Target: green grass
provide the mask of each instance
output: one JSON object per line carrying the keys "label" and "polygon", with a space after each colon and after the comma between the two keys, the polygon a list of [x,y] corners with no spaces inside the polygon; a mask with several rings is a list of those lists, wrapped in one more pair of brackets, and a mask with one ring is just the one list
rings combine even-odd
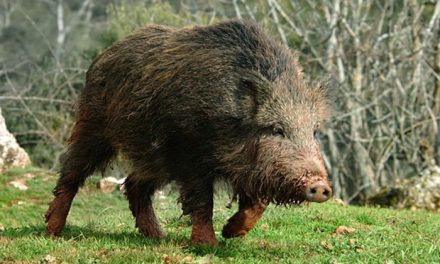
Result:
{"label": "green grass", "polygon": [[[226,195],[217,194],[214,216],[215,228],[220,244],[215,248],[193,246],[189,243],[190,225],[188,217],[181,217],[180,207],[176,202],[176,193],[171,192],[166,199],[155,201],[156,210],[162,226],[168,235],[163,241],[153,241],[142,236],[137,232],[125,198],[117,192],[109,194],[100,193],[91,182],[77,195],[68,218],[68,223],[61,238],[48,238],[42,235],[45,227],[43,216],[51,197],[51,192],[57,176],[46,171],[34,169],[26,170],[14,170],[0,176],[0,224],[5,228],[0,233],[0,263],[18,262],[49,263],[229,263],[440,263],[440,214],[426,212],[404,211],[366,207],[343,206],[332,202],[289,208],[270,206],[255,228],[243,239],[223,240],[220,235],[222,226],[235,211],[225,208]],[[7,185],[11,180],[25,177],[26,173],[35,176],[27,182],[29,189],[24,192]],[[352,234],[338,235],[334,232],[340,225],[356,229]]]}

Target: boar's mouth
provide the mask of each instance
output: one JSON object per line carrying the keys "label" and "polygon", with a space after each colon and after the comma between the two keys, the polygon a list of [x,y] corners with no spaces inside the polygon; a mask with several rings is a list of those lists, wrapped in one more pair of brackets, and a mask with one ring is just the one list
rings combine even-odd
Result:
{"label": "boar's mouth", "polygon": [[276,166],[267,166],[263,169],[259,168],[254,168],[246,173],[241,174],[240,176],[236,175],[232,180],[234,190],[238,193],[243,193],[252,198],[273,203],[277,205],[296,205],[300,204],[306,200],[305,193],[306,187],[308,183],[306,174],[302,175],[296,175],[286,174],[284,167],[283,169]]}
{"label": "boar's mouth", "polygon": [[259,198],[278,205],[296,205],[300,204],[306,200],[304,195],[306,187],[305,177],[293,177],[280,172],[281,171],[273,171],[268,174],[264,172],[258,176],[260,180],[258,191],[254,194]]}
{"label": "boar's mouth", "polygon": [[[329,182],[327,179],[323,179],[323,175],[317,174],[311,175],[310,171],[305,167],[302,160],[295,161],[290,158],[283,158],[282,154],[265,156],[265,151],[253,144],[247,144],[242,145],[230,152],[227,156],[222,158],[223,170],[227,175],[231,175],[229,179],[235,192],[245,194],[253,199],[257,199],[273,203],[277,205],[297,205],[307,201],[306,192],[307,186],[317,181]],[[286,157],[291,157],[291,155],[284,155]]]}

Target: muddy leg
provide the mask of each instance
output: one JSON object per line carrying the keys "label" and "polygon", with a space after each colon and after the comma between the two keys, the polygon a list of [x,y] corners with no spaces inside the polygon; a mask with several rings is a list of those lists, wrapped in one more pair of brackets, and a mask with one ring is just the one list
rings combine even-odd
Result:
{"label": "muddy leg", "polygon": [[140,232],[147,237],[154,238],[161,238],[165,236],[165,235],[157,221],[154,211],[151,197],[154,193],[155,187],[154,183],[150,182],[136,182],[134,174],[131,174],[127,179],[125,183],[126,190],[126,194],[129,201],[130,209],[132,213],[136,220],[136,227],[138,227]]}
{"label": "muddy leg", "polygon": [[[67,151],[63,156],[60,177],[54,190],[54,199],[51,203],[45,215],[45,219],[47,223],[46,234],[51,235],[59,236],[66,223],[66,219],[70,209],[72,201],[78,191],[79,187],[83,185],[87,177],[93,173],[95,169],[105,167],[112,157],[114,152],[111,145],[99,138],[93,136],[89,133],[81,133],[86,131],[84,128],[77,124],[73,131],[70,144]],[[81,129],[82,127],[82,131],[77,131]]]}
{"label": "muddy leg", "polygon": [[203,244],[212,246],[216,246],[218,243],[216,239],[213,227],[212,219],[213,215],[213,195],[212,184],[207,184],[202,191],[193,189],[192,186],[187,189],[183,188],[183,193],[181,193],[182,205],[183,213],[186,214],[190,213],[192,225],[191,242],[194,244],[199,245]]}
{"label": "muddy leg", "polygon": [[213,205],[208,206],[207,206],[191,213],[192,229],[191,240],[193,244],[208,244],[206,245],[214,246],[218,244],[213,227],[212,219]]}
{"label": "muddy leg", "polygon": [[267,206],[267,204],[260,201],[253,201],[248,197],[244,195],[240,195],[239,200],[239,211],[232,216],[224,227],[221,235],[225,238],[241,237],[246,235],[253,227],[256,223],[261,217]]}
{"label": "muddy leg", "polygon": [[45,215],[45,219],[47,223],[46,232],[47,235],[51,235],[60,236],[61,232],[64,227],[66,223],[66,219],[70,209],[72,201],[77,191],[70,190],[72,191],[62,191],[56,194],[54,200],[50,204],[49,208]]}

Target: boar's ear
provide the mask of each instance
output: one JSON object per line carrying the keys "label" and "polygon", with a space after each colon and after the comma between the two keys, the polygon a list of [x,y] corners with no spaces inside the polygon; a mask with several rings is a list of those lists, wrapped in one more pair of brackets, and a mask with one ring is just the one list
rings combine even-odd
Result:
{"label": "boar's ear", "polygon": [[312,90],[313,101],[315,102],[317,113],[321,120],[325,123],[329,120],[334,113],[335,109],[335,103],[342,100],[343,93],[337,93],[337,89],[334,88],[337,85],[335,80],[328,77],[327,78],[318,80],[318,81],[311,84]]}
{"label": "boar's ear", "polygon": [[321,96],[326,104],[332,109],[334,106],[335,102],[340,100],[342,98],[343,94],[344,93],[337,93],[337,83],[336,79],[331,76],[327,76],[327,77],[320,79],[317,83],[313,84],[313,87],[315,87],[316,93]]}
{"label": "boar's ear", "polygon": [[246,69],[242,69],[236,72],[238,81],[237,86],[237,92],[238,98],[248,98],[253,101],[254,107],[263,105],[271,96],[271,85],[269,81],[263,76],[259,72],[251,70]]}

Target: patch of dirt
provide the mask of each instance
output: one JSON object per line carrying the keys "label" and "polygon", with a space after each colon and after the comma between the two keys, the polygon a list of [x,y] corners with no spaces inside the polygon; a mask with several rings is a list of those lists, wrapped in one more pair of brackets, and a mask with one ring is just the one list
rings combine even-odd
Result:
{"label": "patch of dirt", "polygon": [[20,178],[22,179],[16,179],[12,181],[9,182],[8,185],[13,187],[22,191],[25,191],[29,189],[29,188],[26,184],[26,182],[29,180],[25,178]]}
{"label": "patch of dirt", "polygon": [[8,185],[17,189],[24,191],[28,190],[29,188],[26,184],[28,181],[36,177],[36,174],[30,172],[26,172],[28,173],[24,173],[20,178],[15,178],[11,181],[8,182]]}

